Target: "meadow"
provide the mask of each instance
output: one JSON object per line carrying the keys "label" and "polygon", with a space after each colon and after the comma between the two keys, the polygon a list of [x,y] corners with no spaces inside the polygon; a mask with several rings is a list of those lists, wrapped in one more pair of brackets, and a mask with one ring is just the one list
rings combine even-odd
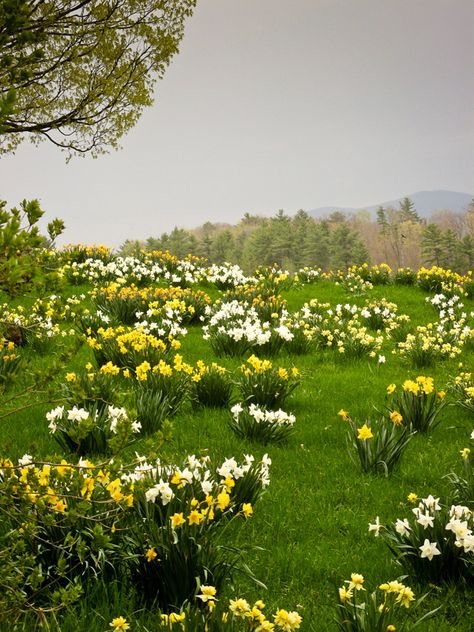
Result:
{"label": "meadow", "polygon": [[[181,261],[163,253],[119,261],[103,249],[76,248],[51,255],[57,276],[51,287],[12,298],[3,294],[0,435],[0,630],[104,631],[109,630],[357,630],[369,632],[410,629],[427,613],[416,629],[428,632],[473,630],[474,390],[474,303],[472,275],[463,277],[440,269],[413,271],[364,266],[333,274],[305,268],[295,275],[267,267],[246,278],[235,266],[210,267],[196,259]],[[282,423],[263,421],[264,413],[282,408],[287,415]],[[422,398],[421,427],[410,415]],[[384,451],[374,457],[376,440]],[[394,528],[404,518],[411,526]]]}

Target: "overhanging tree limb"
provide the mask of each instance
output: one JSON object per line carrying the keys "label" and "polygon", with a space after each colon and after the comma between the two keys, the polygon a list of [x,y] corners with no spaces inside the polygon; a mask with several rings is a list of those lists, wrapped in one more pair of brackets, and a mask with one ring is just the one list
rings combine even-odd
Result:
{"label": "overhanging tree limb", "polygon": [[0,152],[13,151],[27,134],[36,142],[47,139],[70,152],[99,154],[117,145],[120,138],[136,123],[144,108],[152,103],[155,82],[163,76],[183,37],[185,19],[192,14],[196,0],[4,0],[0,0]]}

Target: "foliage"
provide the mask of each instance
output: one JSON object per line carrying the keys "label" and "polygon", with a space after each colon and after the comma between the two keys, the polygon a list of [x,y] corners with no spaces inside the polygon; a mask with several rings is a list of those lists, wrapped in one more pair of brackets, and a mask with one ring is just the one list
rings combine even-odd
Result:
{"label": "foliage", "polygon": [[81,596],[84,583],[107,571],[113,571],[119,560],[121,551],[118,542],[121,533],[112,527],[129,509],[133,495],[129,485],[122,485],[114,475],[85,461],[76,466],[64,460],[59,463],[36,463],[26,454],[16,466],[8,459],[1,460],[0,475],[1,498],[0,546],[0,623],[11,623],[29,612],[40,614],[40,608],[56,610],[66,608]]}
{"label": "foliage", "polygon": [[[6,209],[6,202],[0,200],[0,288],[6,291],[11,296],[24,292],[34,281],[38,281],[43,272],[39,264],[39,251],[45,245],[44,238],[40,235],[37,223],[44,213],[40,208],[38,200],[22,201],[19,208]],[[51,242],[64,231],[64,223],[58,218],[49,223],[47,229]]]}
{"label": "foliage", "polygon": [[172,57],[177,53],[185,19],[191,15],[195,4],[194,0],[168,0],[164,3],[152,0],[137,3],[131,0],[121,0],[112,6],[102,0],[87,0],[78,4],[69,0],[53,3],[30,3],[25,0],[3,0],[0,4],[0,48],[2,60],[0,67],[0,97],[9,99],[9,108],[2,107],[0,147],[4,151],[14,151],[26,133],[32,135],[35,141],[46,139],[71,152],[91,152],[96,155],[110,146],[115,148],[120,137],[136,123],[144,108],[152,103],[156,77],[161,79]]}

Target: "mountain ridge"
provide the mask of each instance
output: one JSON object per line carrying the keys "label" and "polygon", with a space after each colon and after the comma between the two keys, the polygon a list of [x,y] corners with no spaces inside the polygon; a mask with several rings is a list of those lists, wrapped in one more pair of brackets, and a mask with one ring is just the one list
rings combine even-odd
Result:
{"label": "mountain ridge", "polygon": [[327,216],[334,212],[340,212],[350,214],[354,214],[363,210],[370,212],[371,217],[375,217],[377,209],[381,206],[386,207],[398,208],[400,200],[401,202],[406,196],[412,200],[419,215],[424,218],[428,217],[434,212],[441,210],[448,210],[458,213],[462,212],[466,210],[474,195],[468,193],[445,190],[434,190],[432,191],[420,191],[392,200],[368,206],[356,207],[348,207],[328,206],[316,208],[308,211],[309,215],[316,218],[322,218]]}

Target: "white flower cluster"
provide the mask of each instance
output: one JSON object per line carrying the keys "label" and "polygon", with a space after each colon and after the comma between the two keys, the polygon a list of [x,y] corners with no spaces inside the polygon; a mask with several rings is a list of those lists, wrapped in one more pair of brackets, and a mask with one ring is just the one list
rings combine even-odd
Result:
{"label": "white flower cluster", "polygon": [[254,419],[256,423],[262,423],[270,425],[283,426],[293,426],[296,420],[295,416],[291,413],[287,413],[281,409],[275,410],[265,410],[254,404],[249,405],[248,409],[243,407],[241,403],[237,403],[231,408],[231,412],[235,420],[238,421],[241,413],[245,411]]}
{"label": "white flower cluster", "polygon": [[464,304],[460,301],[460,297],[456,295],[448,297],[441,293],[431,298],[427,297],[425,300],[433,306],[438,311],[439,317],[439,321],[434,324],[437,333],[445,338],[450,342],[455,342],[461,345],[474,337],[474,312],[467,313],[464,309]]}
{"label": "white flower cluster", "polygon": [[216,285],[222,288],[229,288],[249,284],[254,284],[258,281],[253,277],[247,277],[239,266],[235,264],[225,263],[221,265],[214,264],[202,271],[203,280]]}
{"label": "white flower cluster", "polygon": [[154,335],[162,338],[167,336],[178,337],[179,335],[184,336],[187,334],[187,329],[182,326],[183,314],[180,310],[169,306],[165,306],[160,308],[153,308],[149,307],[146,312],[136,312],[137,321],[134,326],[145,333]]}
{"label": "white flower cluster", "polygon": [[[2,323],[8,328],[14,327],[19,329],[23,337],[29,338],[35,338],[39,340],[50,339],[57,336],[66,336],[74,332],[61,330],[57,323],[54,323],[51,316],[30,311],[26,313],[22,305],[14,309],[6,303],[0,305],[0,310],[2,314]],[[21,342],[26,343],[26,338]]]}
{"label": "white flower cluster", "polygon": [[[61,421],[68,421],[79,424],[83,421],[90,419],[90,412],[83,408],[79,408],[76,406],[66,411],[64,406],[59,406],[46,413],[46,419],[50,422],[48,427],[52,435],[58,430]],[[125,409],[116,407],[109,405],[107,411],[107,417],[104,423],[109,423],[109,428],[112,433],[117,433],[117,426],[119,422],[127,420],[127,414]],[[131,424],[132,433],[139,433],[141,429],[141,423],[135,420]],[[94,420],[96,422],[98,418],[98,414],[96,410]]]}
{"label": "white flower cluster", "polygon": [[283,320],[289,316],[285,313],[274,323],[261,320],[255,308],[246,302],[233,301],[221,303],[216,307],[206,306],[206,313],[208,324],[203,326],[203,336],[206,341],[214,336],[225,336],[237,342],[244,340],[248,342],[250,346],[260,346],[269,342],[273,334],[284,340],[291,340],[293,335]]}
{"label": "white flower cluster", "polygon": [[70,277],[79,281],[85,281],[95,283],[101,283],[107,281],[114,281],[119,282],[134,281],[141,282],[145,281],[150,283],[154,282],[165,281],[173,285],[192,284],[197,283],[201,278],[200,270],[195,265],[188,261],[182,261],[172,270],[168,270],[166,266],[150,259],[143,260],[136,257],[117,257],[105,264],[101,259],[89,258],[82,263],[74,262],[63,267],[63,271]]}
{"label": "white flower cluster", "polygon": [[169,483],[170,477],[179,481],[179,486],[197,485],[204,494],[208,495],[213,493],[230,477],[235,480],[245,477],[252,469],[258,476],[262,488],[268,486],[270,481],[269,474],[269,468],[272,460],[265,454],[259,463],[255,463],[255,458],[251,455],[245,455],[243,462],[239,464],[234,457],[228,458],[217,468],[215,475],[209,468],[209,457],[199,459],[194,455],[188,455],[182,467],[171,465],[163,465],[158,458],[154,464],[148,463],[146,459],[137,455],[139,463],[133,471],[123,473],[121,479],[128,482],[149,481],[154,482],[145,492],[146,501],[153,502],[160,501],[162,505],[168,504],[174,497],[174,493]]}
{"label": "white flower cluster", "polygon": [[[451,532],[454,536],[454,545],[458,548],[462,548],[465,553],[473,555],[472,562],[474,562],[474,526],[473,513],[467,506],[459,505],[451,505],[448,514],[448,519],[444,527],[446,532]],[[439,503],[439,499],[430,495],[426,498],[423,498],[419,504],[412,510],[417,524],[421,526],[425,530],[435,529],[437,521],[445,519],[446,514]],[[434,556],[442,554],[438,547],[438,542],[431,542],[429,538],[425,538],[423,545],[418,548],[421,552],[421,557],[426,557],[431,561]],[[395,529],[398,534],[402,536],[408,536],[414,530],[406,518],[402,520],[398,519],[395,524]]]}

